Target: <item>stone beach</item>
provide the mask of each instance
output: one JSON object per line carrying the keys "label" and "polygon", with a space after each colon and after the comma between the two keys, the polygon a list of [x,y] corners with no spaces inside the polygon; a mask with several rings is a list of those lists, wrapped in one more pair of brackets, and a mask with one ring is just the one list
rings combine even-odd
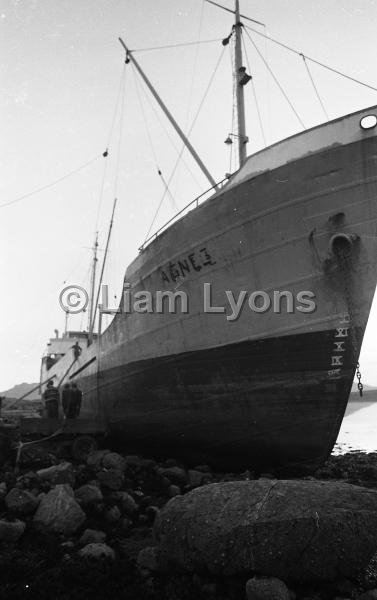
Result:
{"label": "stone beach", "polygon": [[377,453],[352,452],[331,458],[313,477],[283,480],[274,473],[215,473],[208,464],[189,468],[172,458],[161,462],[145,457],[122,454],[105,449],[91,453],[85,461],[76,462],[65,452],[51,452],[36,446],[35,451],[24,456],[17,474],[11,460],[0,471],[0,596],[6,598],[71,599],[91,598],[177,600],[194,599],[241,600],[370,600],[377,597]]}

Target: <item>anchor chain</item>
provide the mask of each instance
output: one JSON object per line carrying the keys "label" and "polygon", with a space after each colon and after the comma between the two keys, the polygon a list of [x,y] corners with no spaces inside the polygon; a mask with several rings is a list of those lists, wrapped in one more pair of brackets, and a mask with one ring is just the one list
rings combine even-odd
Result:
{"label": "anchor chain", "polygon": [[[347,261],[343,259],[340,265],[340,270],[343,271],[344,280],[344,286],[345,296],[348,308],[348,312],[350,321],[351,329],[351,341],[353,348],[354,352],[357,354],[358,351],[357,336],[355,328],[353,327],[354,323],[354,317],[352,307],[352,295],[348,283],[348,274],[346,271],[349,266]],[[358,381],[357,386],[360,396],[363,397],[363,385],[361,381],[360,363],[357,360],[356,366],[356,370],[355,374]]]}
{"label": "anchor chain", "polygon": [[361,375],[359,362],[357,362],[356,369],[356,376],[358,380],[358,383],[357,385],[359,392],[361,398],[363,395],[363,385],[361,381]]}

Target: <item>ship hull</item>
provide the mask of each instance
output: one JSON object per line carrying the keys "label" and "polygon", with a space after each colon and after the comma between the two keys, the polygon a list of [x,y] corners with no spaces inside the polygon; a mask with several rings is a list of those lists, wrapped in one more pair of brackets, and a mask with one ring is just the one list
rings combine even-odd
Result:
{"label": "ship hull", "polygon": [[[278,151],[273,147],[255,161],[255,174],[247,164],[244,180],[239,173],[230,185],[169,228],[144,250],[128,269],[125,280],[132,293],[183,292],[189,300],[189,310],[153,310],[127,312],[125,299],[118,314],[99,340],[86,348],[74,364],[70,352],[47,372],[61,383],[76,381],[84,392],[83,416],[103,417],[110,432],[122,440],[130,452],[150,453],[181,457],[191,463],[207,462],[228,468],[277,469],[283,471],[312,470],[324,461],[335,443],[348,398],[373,297],[377,274],[377,206],[377,139],[374,132],[360,133],[358,113],[286,141]],[[237,316],[232,315],[227,290],[237,299],[242,292],[262,291],[272,299],[275,291],[288,291],[294,300],[292,312],[287,304],[261,312],[248,308],[247,300]],[[315,311],[301,311],[297,303],[301,291],[310,291],[315,299]],[[206,313],[203,295],[205,284],[211,287],[210,305],[221,310]],[[347,257],[338,255],[334,240],[348,242]],[[264,157],[275,167],[262,170]]]}
{"label": "ship hull", "polygon": [[[343,416],[353,377],[352,348],[345,353],[342,377],[330,380],[328,376],[328,358],[332,352],[336,331],[331,330],[241,343],[209,350],[153,359],[123,366],[102,373],[99,383],[100,393],[107,388],[112,401],[108,417],[108,432],[131,451],[157,456],[178,456],[193,466],[204,462],[225,469],[255,468],[264,470],[277,469],[282,472],[311,471],[324,461],[333,446]],[[90,379],[82,382],[84,389],[94,384]]]}

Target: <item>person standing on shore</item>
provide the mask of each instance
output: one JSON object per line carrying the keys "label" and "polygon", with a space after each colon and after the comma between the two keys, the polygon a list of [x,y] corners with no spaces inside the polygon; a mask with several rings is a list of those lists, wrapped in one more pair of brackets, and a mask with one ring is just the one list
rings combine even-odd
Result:
{"label": "person standing on shore", "polygon": [[44,393],[43,396],[45,403],[45,413],[47,418],[58,419],[59,413],[59,390],[54,385],[53,381],[51,379],[47,384],[47,388]]}
{"label": "person standing on shore", "polygon": [[69,383],[65,384],[62,393],[62,405],[63,413],[65,418],[72,418],[71,414],[72,410],[71,408],[72,404],[72,390],[69,384],[67,384]]}
{"label": "person standing on shore", "polygon": [[73,418],[77,418],[79,416],[81,407],[82,398],[83,392],[78,388],[76,383],[72,383],[72,387],[71,391],[72,397],[72,406],[73,414],[74,412]]}

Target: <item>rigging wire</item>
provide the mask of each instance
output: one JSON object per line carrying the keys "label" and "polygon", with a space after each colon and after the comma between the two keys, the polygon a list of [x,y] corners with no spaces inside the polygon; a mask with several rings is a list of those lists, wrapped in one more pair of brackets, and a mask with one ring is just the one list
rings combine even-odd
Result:
{"label": "rigging wire", "polygon": [[[230,62],[232,77],[232,108],[231,125],[230,132],[233,132],[235,127],[235,121],[236,99],[236,78],[233,67],[234,63],[234,55],[233,57],[234,49],[234,38],[232,38],[233,42],[229,46],[229,52]],[[229,172],[232,173],[233,167],[233,142],[230,146],[229,167]]]}
{"label": "rigging wire", "polygon": [[[179,150],[177,145],[174,141],[167,128],[159,113],[152,102],[150,96],[146,92],[143,86],[141,86],[141,90],[150,107],[168,139],[173,147],[178,154]],[[187,162],[183,156],[182,161],[185,165],[193,180],[199,189],[201,189],[201,185],[198,180],[190,166]]]}
{"label": "rigging wire", "polygon": [[306,129],[305,125],[287,94],[269,65],[266,61],[259,49],[250,35],[247,30],[246,32],[247,36],[253,45],[260,58],[271,75],[282,93],[284,97],[290,106],[296,117],[303,129]]}
{"label": "rigging wire", "polygon": [[33,191],[18,197],[8,202],[1,204],[0,207],[1,208],[11,205],[30,197],[39,193],[45,190],[54,186],[64,180],[74,175],[84,169],[98,160],[99,158],[104,157],[106,158],[107,154],[106,152],[99,154],[93,158],[82,165],[71,171],[67,173],[61,177]]}
{"label": "rigging wire", "polygon": [[354,82],[370,89],[377,92],[377,88],[373,86],[355,78],[348,75],[340,71],[305,54],[263,33],[249,26],[244,25],[244,29],[245,28],[261,36],[270,41],[299,56],[305,56],[306,60],[308,60],[336,74]]}
{"label": "rigging wire", "polygon": [[[110,127],[107,140],[106,150],[80,166],[57,179],[28,193],[20,196],[8,202],[0,204],[0,208],[8,206],[33,196],[41,192],[54,186],[84,169],[102,157],[107,158],[109,152],[108,151],[114,127],[116,115],[118,107],[121,86],[125,71],[125,65],[123,65],[120,83],[116,102]],[[100,196],[97,212],[96,223],[98,223],[99,212],[102,199],[107,166],[107,161],[105,161],[104,170],[102,180]]]}
{"label": "rigging wire", "polygon": [[[126,76],[126,66],[124,62],[122,64],[122,69],[120,77],[116,99],[113,112],[110,126],[107,138],[107,148],[110,147],[117,115],[119,108],[119,104],[122,92],[124,93],[124,89]],[[98,225],[103,201],[104,189],[106,178],[108,165],[108,161],[106,161],[103,170],[101,183],[99,196],[98,200],[94,230],[98,230]]]}
{"label": "rigging wire", "polygon": [[159,166],[157,156],[150,133],[146,113],[142,101],[140,92],[139,83],[134,70],[131,72],[133,73],[138,99],[141,111],[143,118],[145,128],[151,151],[154,159],[157,172],[163,184],[165,190],[169,196],[174,208],[178,211],[178,207],[173,196],[170,191],[166,182],[162,174],[162,172]]}
{"label": "rigging wire", "polygon": [[180,47],[190,46],[200,44],[205,44],[217,42],[222,41],[222,38],[216,38],[218,39],[203,40],[191,42],[172,44],[173,45],[168,45],[142,48],[132,49],[129,51],[133,53],[138,52],[140,52],[151,51],[163,49],[168,49]]}
{"label": "rigging wire", "polygon": [[[189,87],[189,92],[187,96],[187,103],[186,114],[184,122],[184,126],[183,130],[187,131],[189,125],[191,105],[193,96],[193,91],[198,61],[199,51],[199,47],[202,30],[203,19],[204,9],[204,0],[202,0],[201,5],[198,30],[197,37],[197,43],[195,48],[195,52],[192,69],[191,75],[191,79]],[[174,192],[177,193],[177,184]]]}
{"label": "rigging wire", "polygon": [[316,85],[308,65],[306,61],[306,58],[304,54],[301,54],[307,73],[314,89],[317,98],[321,106],[323,111],[326,118],[326,120],[330,120],[327,112]]}
{"label": "rigging wire", "polygon": [[266,139],[261,114],[257,97],[254,82],[254,76],[252,75],[252,71],[245,43],[243,34],[241,37],[244,49],[247,64],[249,73],[252,77],[251,81],[251,85],[257,112],[259,124],[260,129],[265,147],[267,147]]}
{"label": "rigging wire", "polygon": [[[187,134],[188,138],[194,127],[208,93],[223,57],[226,46],[223,46],[220,55],[203,96],[196,113],[190,128]],[[163,201],[166,195],[166,191],[162,196],[149,228],[144,242],[148,239],[148,237],[157,217]],[[185,148],[185,144],[183,144],[176,162],[168,180],[168,186],[169,186],[178,166],[183,153]]]}
{"label": "rigging wire", "polygon": [[125,100],[126,78],[126,70],[125,72],[121,93],[120,111],[119,126],[119,134],[117,152],[115,172],[114,186],[113,197],[117,197],[119,177],[120,163],[121,151],[123,136],[123,127],[125,107]]}

